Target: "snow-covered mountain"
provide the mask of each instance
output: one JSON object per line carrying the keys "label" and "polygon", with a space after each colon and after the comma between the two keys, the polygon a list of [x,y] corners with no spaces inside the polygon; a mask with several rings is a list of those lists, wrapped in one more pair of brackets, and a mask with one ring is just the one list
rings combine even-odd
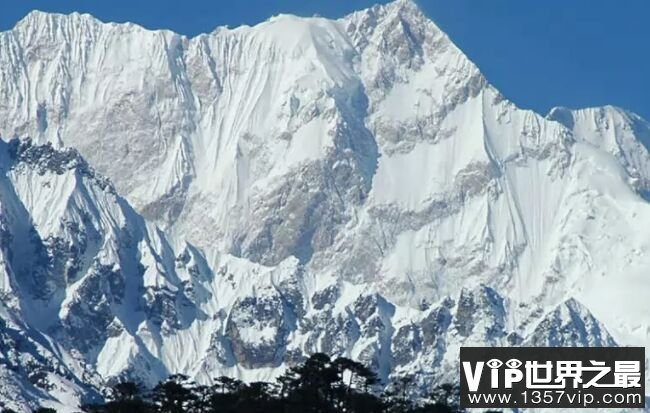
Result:
{"label": "snow-covered mountain", "polygon": [[273,378],[287,365],[315,351],[347,355],[373,365],[384,378],[413,373],[420,384],[455,379],[457,351],[461,345],[646,345],[650,340],[650,238],[643,229],[650,225],[650,125],[634,114],[612,107],[575,110],[556,108],[546,117],[516,107],[491,86],[471,61],[410,0],[399,0],[333,20],[282,15],[253,27],[223,28],[191,39],[166,31],[149,31],[132,24],[105,24],[88,15],[31,13],[12,30],[0,34],[0,221],[1,303],[0,316],[0,398],[17,410],[39,402],[62,408],[92,396],[101,383],[125,376],[152,383],[170,373],[183,372],[205,382],[222,373],[255,380]]}

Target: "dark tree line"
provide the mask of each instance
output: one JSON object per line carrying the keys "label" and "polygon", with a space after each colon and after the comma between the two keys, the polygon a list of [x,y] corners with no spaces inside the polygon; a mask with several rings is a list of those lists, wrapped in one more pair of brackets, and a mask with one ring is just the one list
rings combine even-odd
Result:
{"label": "dark tree line", "polygon": [[[459,390],[457,386],[444,384],[432,390],[428,402],[414,402],[409,396],[411,384],[410,379],[404,378],[395,383],[390,390],[382,393],[377,392],[380,381],[374,372],[362,364],[346,358],[331,360],[329,356],[320,353],[313,355],[303,363],[290,369],[273,383],[262,382],[244,383],[238,380],[226,377],[218,377],[211,386],[204,386],[191,382],[186,376],[178,375],[172,376],[151,389],[145,389],[136,383],[124,382],[113,385],[108,392],[107,403],[79,406],[84,413],[308,413],[443,413],[464,411],[458,406]],[[48,410],[40,413],[54,413]]]}

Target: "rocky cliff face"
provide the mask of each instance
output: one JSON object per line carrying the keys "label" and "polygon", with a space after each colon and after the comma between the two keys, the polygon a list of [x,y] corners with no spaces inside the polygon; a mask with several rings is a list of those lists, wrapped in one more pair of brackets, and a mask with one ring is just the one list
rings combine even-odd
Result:
{"label": "rocky cliff face", "polygon": [[349,356],[372,365],[386,381],[397,375],[414,375],[423,389],[435,379],[454,380],[458,348],[463,345],[644,345],[648,342],[650,241],[641,229],[650,222],[650,126],[636,115],[614,107],[579,110],[555,109],[546,117],[520,109],[500,95],[452,42],[412,2],[400,0],[334,20],[280,15],[254,27],[224,28],[190,39],[167,31],[149,31],[131,24],[104,24],[87,15],[56,15],[34,12],[0,38],[0,135],[0,240],[2,305],[0,343],[11,343],[23,336],[24,345],[0,344],[2,377],[14,409],[38,402],[72,406],[104,382],[125,376],[151,383],[171,373],[184,373],[206,382],[223,373],[249,380],[271,379],[288,365],[316,351]]}

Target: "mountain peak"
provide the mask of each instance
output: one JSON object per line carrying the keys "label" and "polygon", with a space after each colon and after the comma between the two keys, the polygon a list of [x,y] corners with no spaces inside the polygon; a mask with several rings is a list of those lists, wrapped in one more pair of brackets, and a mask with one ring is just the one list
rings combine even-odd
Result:
{"label": "mountain peak", "polygon": [[405,12],[417,14],[423,14],[421,9],[415,0],[395,0],[382,6],[390,10],[397,10],[401,12]]}
{"label": "mountain peak", "polygon": [[20,27],[28,25],[41,25],[43,24],[48,25],[53,23],[68,22],[77,24],[81,22],[91,22],[95,23],[100,21],[92,15],[85,13],[73,12],[68,14],[60,13],[47,12],[39,10],[32,10],[21,19],[16,25],[16,27]]}
{"label": "mountain peak", "polygon": [[[380,368],[385,379],[422,371],[426,379],[454,370],[458,346],[521,342],[534,330],[537,343],[610,343],[605,325],[621,345],[650,342],[642,323],[649,320],[647,277],[650,242],[639,229],[650,225],[650,207],[630,189],[650,198],[650,154],[638,143],[649,137],[647,123],[627,121],[619,109],[575,111],[557,108],[546,119],[502,99],[455,44],[410,0],[396,0],[336,20],[281,15],[249,28],[225,29],[191,39],[125,24],[102,24],[88,15],[33,12],[22,21],[23,28],[1,35],[0,62],[6,75],[0,82],[0,136],[33,136],[37,145],[26,140],[0,144],[0,259],[11,264],[0,276],[0,291],[16,303],[10,310],[32,330],[40,332],[99,378],[129,377],[150,385],[172,372],[189,374],[203,383],[222,373],[248,380],[266,379],[314,351],[353,357]],[[115,183],[116,194],[97,185],[92,167]],[[576,300],[557,305],[569,289]],[[641,322],[625,317],[632,305]]]}
{"label": "mountain peak", "polygon": [[565,347],[617,346],[617,344],[605,327],[580,301],[572,297],[557,306],[552,312],[548,313],[536,327],[524,345],[540,346]]}
{"label": "mountain peak", "polygon": [[40,145],[36,144],[29,138],[15,138],[6,143],[2,141],[2,147],[6,147],[9,156],[16,166],[27,165],[37,170],[42,175],[48,172],[61,175],[69,171],[76,171],[79,175],[84,176],[92,180],[100,187],[110,193],[116,193],[109,179],[96,172],[87,162],[75,148],[64,148],[56,149],[50,142]]}
{"label": "mountain peak", "polygon": [[360,16],[365,16],[373,21],[377,21],[386,18],[398,17],[405,20],[422,22],[426,21],[430,24],[433,24],[430,18],[425,14],[417,3],[413,0],[396,0],[383,4],[376,4],[366,9],[354,12],[342,19],[347,20],[358,18]]}

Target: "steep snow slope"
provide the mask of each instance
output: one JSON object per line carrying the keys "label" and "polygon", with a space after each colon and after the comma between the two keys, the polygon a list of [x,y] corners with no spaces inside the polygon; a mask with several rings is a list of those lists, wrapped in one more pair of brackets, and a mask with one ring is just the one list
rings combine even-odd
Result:
{"label": "steep snow slope", "polygon": [[[2,170],[0,196],[3,252],[1,285],[4,323],[2,333],[13,339],[15,343],[3,347],[7,353],[1,364],[14,373],[10,377],[22,391],[5,393],[1,398],[10,397],[20,404],[25,393],[26,400],[70,404],[103,381],[95,367],[98,354],[107,338],[122,328],[134,332],[159,295],[157,286],[147,283],[146,254],[155,256],[161,262],[165,252],[151,252],[161,243],[156,232],[151,229],[116,194],[110,183],[96,174],[74,150],[56,151],[50,146],[35,146],[29,141],[13,140],[0,148]],[[143,291],[151,300],[142,300]]]}
{"label": "steep snow slope", "polygon": [[287,365],[317,351],[350,355],[374,366],[387,381],[391,375],[419,373],[417,378],[423,387],[455,370],[456,349],[463,344],[517,344],[524,340],[551,340],[556,344],[615,343],[601,324],[574,299],[548,315],[530,335],[521,336],[509,321],[509,301],[495,290],[483,285],[462,291],[434,305],[422,305],[416,309],[391,302],[371,283],[353,285],[342,279],[330,280],[312,276],[293,256],[274,266],[265,266],[213,250],[206,253],[187,243],[172,243],[160,230],[146,223],[73,149],[55,150],[49,145],[35,145],[29,140],[0,143],[2,249],[2,308],[0,330],[0,365],[3,385],[0,400],[8,407],[25,411],[43,403],[66,411],[97,395],[97,389],[104,383],[123,376],[151,384],[173,372],[185,372],[207,383],[220,374],[236,375],[248,380],[271,379]]}
{"label": "steep snow slope", "polygon": [[[372,364],[386,380],[396,374],[416,374],[421,386],[456,371],[457,349],[463,344],[645,345],[649,342],[650,238],[640,230],[650,224],[650,125],[635,115],[614,107],[579,110],[555,109],[546,117],[520,109],[501,96],[452,42],[409,1],[400,0],[334,20],[280,15],[254,27],[224,28],[190,39],[165,31],[149,31],[131,24],[104,24],[87,15],[56,15],[34,12],[0,38],[0,134],[8,139],[18,134],[52,146],[14,141],[3,146],[2,212],[6,269],[0,281],[10,316],[47,338],[45,349],[91,388],[114,376],[133,376],[150,383],[172,372],[185,372],[205,382],[222,373],[253,379],[268,379],[314,350],[348,355]],[[76,153],[62,146],[74,147],[115,184],[115,189]]]}

